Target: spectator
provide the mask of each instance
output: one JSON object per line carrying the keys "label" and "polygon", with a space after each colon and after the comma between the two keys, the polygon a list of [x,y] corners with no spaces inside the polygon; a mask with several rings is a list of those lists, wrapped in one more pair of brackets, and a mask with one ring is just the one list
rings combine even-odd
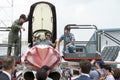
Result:
{"label": "spectator", "polygon": [[120,68],[116,68],[114,69],[113,70],[113,75],[115,79],[116,80],[120,80]]}
{"label": "spectator", "polygon": [[[65,40],[65,44],[63,45],[65,45],[63,50],[64,50],[69,53],[74,53],[75,51],[75,47],[74,43],[75,39],[74,35],[71,33],[70,32],[70,26],[66,26],[65,29],[65,34],[62,35],[58,41],[58,51],[60,51],[60,44],[62,40]],[[65,49],[66,46],[66,51]]]}
{"label": "spectator", "polygon": [[111,69],[110,65],[105,65],[103,69],[106,77],[105,80],[115,80],[112,74],[112,67]]}
{"label": "spectator", "polygon": [[47,80],[47,76],[48,76],[46,71],[43,69],[39,69],[38,71],[37,69],[36,78],[38,80]]}
{"label": "spectator", "polygon": [[[41,69],[45,70],[48,76],[49,76],[51,70],[50,67],[49,67],[45,65],[41,68]],[[47,76],[47,80],[54,80],[52,79],[48,77]]]}
{"label": "spectator", "polygon": [[79,77],[79,71],[77,70],[73,70],[73,77],[70,79],[73,80]]}
{"label": "spectator", "polygon": [[61,68],[61,79],[64,80],[65,80],[66,77],[65,74],[66,69],[65,68]]}
{"label": "spectator", "polygon": [[90,78],[89,73],[91,69],[91,65],[90,61],[84,60],[86,61],[80,61],[80,76],[77,78],[73,80],[93,80],[91,79]]}
{"label": "spectator", "polygon": [[66,68],[65,75],[67,79],[67,80],[71,80],[72,75],[71,72],[70,68]]}
{"label": "spectator", "polygon": [[7,57],[3,60],[2,65],[2,71],[0,73],[0,80],[11,80],[12,76],[10,76],[14,73],[15,65],[15,59],[13,57],[9,56],[10,57]]}
{"label": "spectator", "polygon": [[60,80],[61,76],[59,72],[51,72],[49,75],[49,77],[53,79],[54,80]]}
{"label": "spectator", "polygon": [[35,76],[34,78],[34,75],[32,71],[28,71],[24,73],[24,79],[27,80],[34,80]]}
{"label": "spectator", "polygon": [[94,80],[98,80],[102,77],[106,77],[105,76],[103,69],[104,65],[105,65],[104,61],[100,60],[101,61],[97,61],[94,63],[96,68],[95,70],[91,70],[89,74],[90,74],[90,78]]}
{"label": "spectator", "polygon": [[16,74],[18,71],[17,65],[15,64],[14,72],[12,76],[12,80],[16,80],[17,78]]}

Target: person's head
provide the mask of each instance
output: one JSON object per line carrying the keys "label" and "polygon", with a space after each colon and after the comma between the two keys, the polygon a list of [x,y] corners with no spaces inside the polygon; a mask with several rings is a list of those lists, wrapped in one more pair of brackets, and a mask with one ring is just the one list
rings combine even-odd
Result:
{"label": "person's head", "polygon": [[15,59],[13,57],[9,56],[5,58],[4,59],[2,63],[2,66],[3,70],[7,71],[8,73],[13,74],[15,69]]}
{"label": "person's head", "polygon": [[56,71],[57,72],[52,72],[49,74],[49,78],[53,79],[54,80],[60,80],[61,75],[60,74],[60,73]]}
{"label": "person's head", "polygon": [[107,75],[109,74],[112,73],[112,69],[110,65],[104,65],[103,70],[106,76]]}
{"label": "person's head", "polygon": [[47,72],[47,74],[48,76],[51,70],[50,67],[49,67],[45,65],[40,68],[43,69]]}
{"label": "person's head", "polygon": [[35,76],[34,78],[34,75],[32,71],[28,71],[24,73],[24,79],[27,80],[34,80]]}
{"label": "person's head", "polygon": [[36,79],[39,80],[46,80],[48,76],[46,71],[43,69],[39,69],[38,71],[37,69],[36,75]]}
{"label": "person's head", "polygon": [[99,60],[101,61],[97,61],[96,60],[95,65],[97,68],[101,68],[102,69],[103,68],[105,64],[103,60]]}
{"label": "person's head", "polygon": [[120,68],[117,68],[113,69],[113,75],[115,79],[120,79]]}
{"label": "person's head", "polygon": [[46,39],[51,39],[51,32],[50,31],[46,31],[45,34]]}
{"label": "person's head", "polygon": [[21,14],[19,18],[20,23],[24,23],[26,20],[27,19],[25,14]]}
{"label": "person's head", "polygon": [[86,60],[82,61],[80,61],[80,75],[82,73],[89,74],[89,73],[91,69],[91,65],[90,61]]}
{"label": "person's head", "polygon": [[70,33],[70,28],[71,30],[70,26],[65,26],[65,33],[68,34]]}
{"label": "person's head", "polygon": [[35,41],[36,40],[36,36],[32,36],[32,41]]}

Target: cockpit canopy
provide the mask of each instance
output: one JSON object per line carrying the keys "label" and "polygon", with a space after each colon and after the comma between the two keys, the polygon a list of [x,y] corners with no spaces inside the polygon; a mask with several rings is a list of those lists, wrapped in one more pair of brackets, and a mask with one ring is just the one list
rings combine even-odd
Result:
{"label": "cockpit canopy", "polygon": [[56,36],[57,32],[56,17],[56,13],[55,6],[50,3],[46,2],[38,2],[36,3],[31,6],[28,18],[29,23],[28,32],[28,43],[33,43],[32,38],[32,36],[37,36],[42,39],[46,38],[45,37],[45,35],[44,35],[46,31],[50,31],[51,33],[52,39],[51,39],[53,43],[55,42],[57,35]]}

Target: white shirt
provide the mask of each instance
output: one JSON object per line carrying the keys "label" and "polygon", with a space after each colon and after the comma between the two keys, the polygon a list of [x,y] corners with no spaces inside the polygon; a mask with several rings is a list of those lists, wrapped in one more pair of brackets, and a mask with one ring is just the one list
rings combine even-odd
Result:
{"label": "white shirt", "polygon": [[52,79],[48,77],[47,76],[47,80],[54,80]]}
{"label": "white shirt", "polygon": [[73,80],[79,77],[80,75],[76,76],[74,76],[70,79]]}
{"label": "white shirt", "polygon": [[84,75],[90,77],[89,74],[82,73],[81,75]]}
{"label": "white shirt", "polygon": [[4,73],[8,76],[10,80],[11,80],[11,76],[8,72],[4,71],[1,71]]}
{"label": "white shirt", "polygon": [[108,77],[107,75],[105,80],[115,80],[113,76],[112,75],[108,75]]}

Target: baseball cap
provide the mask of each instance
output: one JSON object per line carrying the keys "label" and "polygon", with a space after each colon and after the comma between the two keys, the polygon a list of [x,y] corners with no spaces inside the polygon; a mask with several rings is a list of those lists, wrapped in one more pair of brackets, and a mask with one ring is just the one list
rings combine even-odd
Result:
{"label": "baseball cap", "polygon": [[96,61],[97,65],[98,63],[100,67],[103,68],[105,64],[103,60],[99,60],[101,61]]}

